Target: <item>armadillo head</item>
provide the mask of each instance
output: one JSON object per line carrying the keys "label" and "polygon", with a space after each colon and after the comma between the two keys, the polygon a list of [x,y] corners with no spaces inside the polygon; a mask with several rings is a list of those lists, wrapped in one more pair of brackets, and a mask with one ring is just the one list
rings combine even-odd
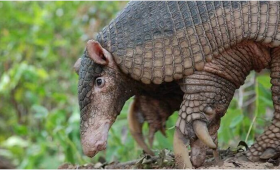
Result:
{"label": "armadillo head", "polygon": [[96,41],[92,40],[88,41],[86,50],[82,58],[78,60],[74,66],[74,68],[79,75],[78,95],[80,108],[81,122],[80,127],[82,148],[84,152],[87,156],[92,157],[99,151],[106,149],[108,132],[111,126],[120,112],[125,102],[132,94],[132,90],[128,89],[127,81],[128,79],[124,74],[120,72],[113,59],[112,55],[106,50]]}

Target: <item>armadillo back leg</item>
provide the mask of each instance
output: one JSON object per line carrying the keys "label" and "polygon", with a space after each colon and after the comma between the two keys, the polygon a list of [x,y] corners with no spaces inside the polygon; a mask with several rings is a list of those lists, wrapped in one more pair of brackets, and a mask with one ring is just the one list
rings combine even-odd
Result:
{"label": "armadillo back leg", "polygon": [[191,147],[191,161],[193,166],[197,167],[201,166],[204,162],[206,156],[206,152],[207,148],[217,149],[217,131],[219,127],[220,123],[220,119],[225,113],[233,96],[234,92],[236,88],[231,82],[215,74],[204,71],[199,72],[195,72],[194,74],[183,79],[180,85],[185,94],[180,108],[178,120],[176,124],[177,129],[181,132],[190,143]]}
{"label": "armadillo back leg", "polygon": [[142,131],[142,126],[145,120],[144,120],[142,107],[144,107],[141,105],[144,99],[139,96],[135,96],[134,100],[133,101],[130,106],[128,116],[129,129],[131,133],[131,134],[137,143],[147,154],[154,155],[153,151],[149,149],[149,148],[145,142],[145,140]]}
{"label": "armadillo back leg", "polygon": [[271,72],[271,80],[272,88],[271,88],[274,107],[275,110],[271,125],[267,128],[261,136],[257,137],[256,142],[256,143],[252,145],[246,154],[248,158],[252,161],[267,160],[279,156],[280,152],[280,48],[279,48],[272,51]]}

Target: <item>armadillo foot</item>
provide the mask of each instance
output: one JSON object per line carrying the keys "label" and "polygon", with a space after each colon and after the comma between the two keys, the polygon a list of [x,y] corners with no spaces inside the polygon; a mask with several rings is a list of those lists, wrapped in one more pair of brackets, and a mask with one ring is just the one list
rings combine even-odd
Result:
{"label": "armadillo foot", "polygon": [[[212,124],[210,124],[209,128],[207,128],[206,123],[200,120],[195,120],[193,123],[193,129],[190,125],[179,118],[178,123],[176,128],[178,132],[177,133],[181,134],[185,140],[189,141],[191,148],[191,154],[190,152],[191,157],[190,159],[193,166],[197,168],[197,167],[201,166],[204,162],[206,157],[206,151],[210,148],[215,149],[212,151],[216,154],[214,154],[217,164],[220,164],[221,161],[220,161],[218,153],[216,149],[218,145],[217,132],[220,124],[220,120],[219,119],[215,120]],[[185,125],[185,131],[188,135],[183,134],[181,131],[182,126],[179,126],[184,123]],[[195,134],[198,137],[194,137]],[[174,150],[175,148],[175,142],[174,144]],[[175,141],[175,136],[174,139]]]}
{"label": "armadillo foot", "polygon": [[247,155],[248,159],[255,162],[256,161],[267,160],[271,158],[271,159],[275,159],[279,157],[280,157],[280,121],[276,120],[274,120],[271,125],[267,128],[263,134],[256,139],[256,143],[251,146],[250,148],[246,153],[246,157]]}
{"label": "armadillo foot", "polygon": [[[191,161],[194,167],[198,167],[203,164],[206,156],[206,148],[217,149],[217,134],[216,136],[220,123],[220,119],[225,113],[233,96],[236,87],[229,81],[211,73],[205,72],[195,72],[194,74],[187,77],[181,82],[180,86],[184,93],[183,101],[181,105],[179,113],[179,117],[177,121],[176,126],[181,132],[184,136],[190,140],[191,148]],[[219,162],[218,158],[216,162]]]}
{"label": "armadillo foot", "polygon": [[188,147],[189,145],[189,140],[186,139],[180,131],[176,128],[175,130],[173,142],[174,151],[175,159],[175,164],[176,168],[183,169],[188,169],[192,168],[192,165],[190,160]]}
{"label": "armadillo foot", "polygon": [[[199,138],[196,140],[191,140],[190,145],[191,143],[191,160],[192,164],[194,167],[198,167],[202,165],[204,163],[206,156],[206,150],[208,150],[208,148],[212,148],[214,157],[217,164],[218,165],[219,165],[221,161],[220,161],[218,152],[217,151],[213,146],[218,146],[217,129],[218,131],[219,126],[219,122],[216,122],[216,123],[212,125],[209,128],[209,132],[207,128],[208,135],[207,133],[207,136],[211,139],[206,139],[209,140],[208,142],[206,142],[204,141]],[[207,143],[210,141],[214,143]]]}

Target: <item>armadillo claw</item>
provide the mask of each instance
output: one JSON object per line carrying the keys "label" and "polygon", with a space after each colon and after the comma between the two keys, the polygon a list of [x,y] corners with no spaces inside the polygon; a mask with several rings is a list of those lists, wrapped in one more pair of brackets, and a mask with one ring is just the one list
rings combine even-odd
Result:
{"label": "armadillo claw", "polygon": [[156,129],[150,126],[149,127],[149,132],[148,139],[150,147],[152,147],[155,133],[156,133]]}
{"label": "armadillo claw", "polygon": [[174,134],[173,145],[174,149],[175,163],[176,168],[183,169],[188,169],[192,168],[192,165],[190,160],[188,147],[189,145],[189,140],[186,140],[186,139],[180,131],[176,127]]}
{"label": "armadillo claw", "polygon": [[[149,124],[149,132],[148,139],[150,147],[154,146],[153,145],[154,137],[155,134],[158,130],[153,127],[153,126]],[[160,131],[163,135],[164,136],[166,137],[166,134],[164,126],[163,125],[161,129],[159,129]]]}
{"label": "armadillo claw", "polygon": [[216,147],[216,145],[213,141],[213,140],[210,135],[208,131],[208,130],[207,126],[205,122],[199,120],[195,120],[193,123],[193,128],[196,135],[204,144],[213,149],[217,148]]}

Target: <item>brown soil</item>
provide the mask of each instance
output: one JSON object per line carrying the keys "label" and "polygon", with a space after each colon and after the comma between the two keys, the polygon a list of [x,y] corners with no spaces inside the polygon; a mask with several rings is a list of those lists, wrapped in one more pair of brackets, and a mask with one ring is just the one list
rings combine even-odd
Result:
{"label": "brown soil", "polygon": [[[95,164],[79,165],[72,165],[67,163],[60,166],[59,169],[104,169],[102,168],[109,169],[174,169],[174,155],[167,150],[162,150],[158,156],[150,157],[152,156],[145,155],[140,159],[122,163],[117,162],[105,163],[101,163],[99,162]],[[252,162],[246,159],[243,152],[239,152],[227,150],[224,150],[219,153],[221,160],[219,161],[214,160],[213,156],[211,155],[211,151],[207,152],[207,157],[203,166],[199,167],[199,169],[280,169],[280,164],[279,166],[280,158],[273,160],[268,160],[264,162]]]}
{"label": "brown soil", "polygon": [[0,169],[13,169],[16,167],[11,163],[12,161],[8,159],[3,157],[4,156],[0,156]]}

